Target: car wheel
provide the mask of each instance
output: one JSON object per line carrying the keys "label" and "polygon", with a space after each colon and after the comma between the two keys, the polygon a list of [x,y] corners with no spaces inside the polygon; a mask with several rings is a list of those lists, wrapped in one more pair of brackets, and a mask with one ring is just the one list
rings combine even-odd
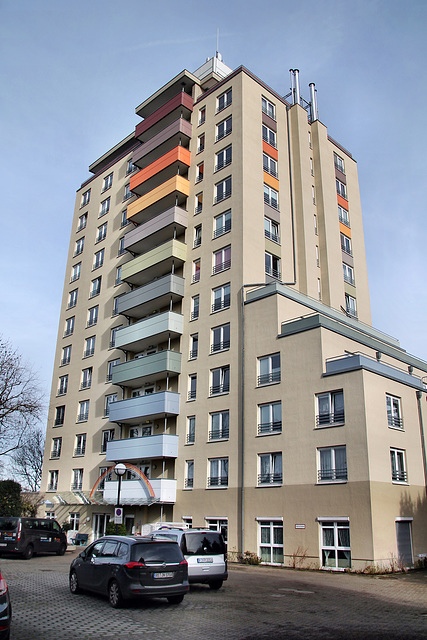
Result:
{"label": "car wheel", "polygon": [[34,554],[34,548],[32,544],[28,544],[24,551],[23,555],[24,559],[28,560],[32,558]]}
{"label": "car wheel", "polygon": [[110,584],[108,590],[109,604],[114,608],[120,608],[123,604],[123,598],[120,589],[119,585],[116,580],[112,580]]}
{"label": "car wheel", "polygon": [[67,548],[65,543],[62,543],[58,550],[57,550],[56,554],[59,556],[61,556],[65,555],[66,549]]}
{"label": "car wheel", "polygon": [[213,581],[209,582],[209,585],[210,589],[215,590],[219,590],[221,587],[223,583],[223,580],[216,580],[218,581]]}
{"label": "car wheel", "polygon": [[167,599],[170,604],[180,604],[183,600],[184,598],[184,594],[180,594],[182,595],[176,595],[168,596]]}
{"label": "car wheel", "polygon": [[76,594],[80,593],[81,590],[78,582],[78,578],[76,572],[72,571],[70,574],[69,580],[69,584],[70,590],[72,594]]}

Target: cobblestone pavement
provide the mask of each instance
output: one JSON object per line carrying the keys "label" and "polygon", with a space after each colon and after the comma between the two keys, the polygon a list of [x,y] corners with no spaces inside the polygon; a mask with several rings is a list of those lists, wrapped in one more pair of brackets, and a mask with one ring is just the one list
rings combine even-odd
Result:
{"label": "cobblestone pavement", "polygon": [[368,640],[427,639],[427,572],[385,576],[367,576],[320,572],[307,572],[269,567],[230,565],[229,579],[221,590],[215,592],[203,585],[195,585],[180,605],[169,605],[165,599],[151,600],[128,604],[124,609],[113,610],[104,598],[86,594],[74,596],[68,590],[68,571],[71,559],[79,552],[74,550],[61,558],[54,556],[40,556],[28,561],[9,557],[0,559],[0,565],[9,585],[14,612],[11,640],[97,640],[147,638],[166,640],[191,640],[198,637],[204,640],[331,639]]}

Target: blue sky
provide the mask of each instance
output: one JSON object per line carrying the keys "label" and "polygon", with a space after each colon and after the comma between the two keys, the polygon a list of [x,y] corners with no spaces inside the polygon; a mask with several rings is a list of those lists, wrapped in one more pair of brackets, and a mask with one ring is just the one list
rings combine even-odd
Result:
{"label": "blue sky", "polygon": [[282,95],[289,93],[289,68],[299,68],[303,98],[309,99],[308,83],[316,82],[320,120],[328,127],[329,134],[352,153],[358,163],[373,320],[373,326],[400,339],[403,348],[427,361],[426,318],[426,284],[425,163],[423,159],[427,142],[424,112],[427,99],[425,64],[426,60],[427,2],[416,0],[314,0],[256,2],[249,0],[163,2],[94,0],[0,0],[0,137],[3,149],[0,157],[2,250],[0,256],[2,304],[0,308],[0,333],[11,341],[38,372],[48,400],[56,341],[64,275],[76,189],[88,176],[88,165],[133,130],[138,120],[133,109],[183,68],[193,71],[216,50],[217,27],[220,31],[219,48],[226,64],[232,68],[244,65]]}

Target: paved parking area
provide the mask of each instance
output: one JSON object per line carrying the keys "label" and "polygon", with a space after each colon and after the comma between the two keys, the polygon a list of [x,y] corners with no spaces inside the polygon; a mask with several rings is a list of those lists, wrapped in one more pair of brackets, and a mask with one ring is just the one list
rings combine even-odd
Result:
{"label": "paved parking area", "polygon": [[133,603],[120,610],[112,610],[106,599],[91,595],[71,596],[68,587],[68,570],[71,560],[79,551],[73,550],[61,558],[54,556],[36,557],[29,561],[9,557],[0,559],[0,565],[9,585],[14,611],[12,640],[98,640],[144,638],[160,638],[166,640],[216,639],[232,640],[311,639],[390,640],[427,638],[427,572],[385,576],[365,576],[319,572],[307,572],[269,567],[230,566],[230,578],[221,590],[215,592],[202,585],[194,585],[182,604],[172,606],[162,599]]}

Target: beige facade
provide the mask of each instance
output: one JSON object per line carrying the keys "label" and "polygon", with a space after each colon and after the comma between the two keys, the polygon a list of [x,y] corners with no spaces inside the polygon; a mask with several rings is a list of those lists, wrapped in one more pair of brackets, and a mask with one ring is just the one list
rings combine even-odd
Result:
{"label": "beige facade", "polygon": [[242,66],[233,72],[215,57],[193,73],[182,72],[135,109],[143,119],[131,135],[90,166],[93,176],[78,189],[60,319],[42,481],[47,511],[94,537],[102,533],[117,501],[118,482],[111,468],[119,461],[127,465],[119,496],[128,530],[147,531],[153,523],[172,521],[221,529],[227,533],[229,552],[255,552],[265,562],[342,568],[391,563],[396,557],[409,564],[426,551],[425,384],[427,364],[405,353],[397,341],[372,328],[357,169],[354,158],[330,137],[314,110],[286,101]]}

